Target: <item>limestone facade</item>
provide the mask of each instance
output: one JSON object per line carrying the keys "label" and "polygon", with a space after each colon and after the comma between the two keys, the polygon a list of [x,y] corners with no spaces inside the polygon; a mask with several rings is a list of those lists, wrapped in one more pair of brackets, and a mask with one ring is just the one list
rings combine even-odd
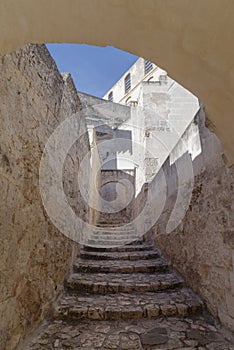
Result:
{"label": "limestone facade", "polygon": [[139,97],[141,94],[141,84],[144,82],[156,82],[160,85],[164,83],[167,79],[167,73],[153,63],[148,61],[141,57],[140,56],[137,60],[123,75],[106,93],[103,97],[103,99],[110,100],[110,97],[112,97],[112,102],[128,105],[140,104]]}
{"label": "limestone facade", "polygon": [[[169,77],[166,72],[154,65],[147,75],[144,70],[144,59],[140,58],[133,65],[107,93],[104,97],[107,98],[110,92],[119,97],[120,104],[80,93],[83,106],[86,112],[86,123],[95,127],[100,155],[103,169],[119,169],[127,172],[131,171],[135,173],[135,194],[139,193],[144,183],[152,181],[155,175],[160,169],[169,154],[173,155],[174,149],[185,131],[190,127],[189,137],[184,150],[183,144],[175,157],[179,157],[188,150],[193,160],[201,151],[200,138],[198,129],[193,120],[199,109],[199,103],[197,97]],[[135,103],[124,105],[124,82],[126,74],[132,76],[134,84],[126,95],[133,95]]]}

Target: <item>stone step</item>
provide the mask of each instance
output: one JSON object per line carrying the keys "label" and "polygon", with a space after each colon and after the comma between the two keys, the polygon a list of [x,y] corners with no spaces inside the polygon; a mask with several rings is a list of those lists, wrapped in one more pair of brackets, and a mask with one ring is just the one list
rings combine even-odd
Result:
{"label": "stone step", "polygon": [[109,226],[110,227],[119,226],[123,226],[129,224],[127,225],[131,224],[131,221],[120,221],[107,220],[103,221],[99,221],[96,225],[96,226],[103,227]]}
{"label": "stone step", "polygon": [[54,309],[54,317],[58,319],[63,319],[76,320],[80,319],[103,320],[137,319],[148,318],[155,318],[161,315],[166,316],[173,316],[194,314],[203,310],[203,304],[199,297],[194,294],[190,289],[184,288],[177,291],[172,291],[153,293],[134,293],[130,294],[124,293],[101,295],[93,295],[89,294],[75,295],[63,294]]}
{"label": "stone step", "polygon": [[111,222],[116,223],[121,223],[121,222],[123,223],[128,222],[130,218],[124,215],[121,216],[121,217],[115,213],[106,213],[108,214],[100,215],[98,222],[99,223],[105,223],[110,221],[111,219]]}
{"label": "stone step", "polygon": [[[125,246],[129,245],[132,242],[136,242],[136,240],[126,240],[120,239],[122,240],[107,240],[93,239],[89,239],[86,244],[91,247],[99,249],[100,248],[104,248],[108,249],[113,247],[113,248]],[[137,239],[138,241],[138,238]]]}
{"label": "stone step", "polygon": [[108,274],[108,280],[106,274],[99,273],[89,274],[85,273],[73,274],[70,275],[65,283],[67,289],[73,292],[84,292],[102,294],[112,293],[116,293],[123,292],[121,293],[141,292],[157,292],[162,290],[171,289],[175,289],[183,286],[184,280],[175,272],[168,272],[166,273],[144,274],[140,273],[130,274],[131,275],[123,274]]}
{"label": "stone step", "polygon": [[[122,228],[120,229],[124,228],[122,229],[127,230],[129,229],[129,225],[131,225],[131,222],[126,222],[112,223],[111,221],[109,222],[103,223],[99,223],[95,225],[95,227],[100,228],[106,228],[115,229]],[[133,227],[130,227],[130,229],[133,229]]]}
{"label": "stone step", "polygon": [[131,232],[132,233],[136,232],[136,231],[134,227],[116,226],[95,226],[95,229],[93,229],[97,232],[98,230],[100,233],[107,232],[113,233],[117,231],[121,231],[124,234]]}
{"label": "stone step", "polygon": [[114,229],[120,227],[125,227],[126,224],[130,224],[128,223],[122,223],[124,222],[117,223],[107,222],[105,223],[99,223],[95,225],[96,227],[105,228],[112,228]]}
{"label": "stone step", "polygon": [[[116,236],[103,236],[95,237],[91,236],[87,241],[88,242],[92,241],[99,242],[104,242],[105,245],[105,242],[108,247],[109,243],[109,242],[113,242],[115,245],[115,242],[117,246],[120,245],[128,244],[129,243],[134,242],[139,239],[139,237],[133,236],[126,236],[122,237]],[[98,244],[101,245],[101,244],[102,243]]]}
{"label": "stone step", "polygon": [[143,237],[141,237],[139,238],[138,236],[138,239],[127,244],[128,245],[136,245],[137,244],[138,245],[145,244],[146,241],[145,241]]}
{"label": "stone step", "polygon": [[107,227],[105,226],[114,227],[112,228],[120,226],[123,227],[133,228],[134,226],[134,222],[132,221],[126,221],[122,220],[116,221],[112,222],[114,221],[105,220],[107,221],[100,221],[95,224],[95,226],[100,227]]}
{"label": "stone step", "polygon": [[111,234],[109,234],[105,233],[107,234],[102,234],[90,235],[89,239],[94,240],[108,241],[113,240],[113,241],[118,240],[116,241],[121,240],[128,241],[135,240],[139,238],[139,236],[137,236],[134,234],[127,234],[126,236],[126,233],[121,235],[115,233]]}
{"label": "stone step", "polygon": [[74,272],[103,273],[124,273],[128,274],[135,273],[147,273],[160,272],[158,271],[165,272],[171,267],[170,263],[166,259],[162,258],[157,258],[159,259],[141,260],[132,261],[126,260],[114,260],[110,261],[106,260],[86,260],[78,259],[74,264]]}
{"label": "stone step", "polygon": [[109,252],[87,251],[82,249],[80,252],[80,256],[82,259],[97,260],[145,260],[158,258],[160,256],[160,252],[156,249],[152,250],[139,251],[135,252],[134,251],[128,252]]}
{"label": "stone step", "polygon": [[114,252],[119,252],[136,251],[153,250],[155,246],[147,244],[125,245],[121,244],[121,246],[119,247],[101,247],[97,248],[97,247],[84,246],[83,249],[84,250],[88,251],[92,251],[107,252],[105,251]]}
{"label": "stone step", "polygon": [[131,229],[132,230],[120,230],[119,228],[117,229],[109,229],[103,228],[103,230],[99,229],[93,231],[92,234],[93,236],[106,235],[116,235],[114,236],[121,235],[119,236],[125,235],[129,236],[130,235],[135,235],[135,230]]}

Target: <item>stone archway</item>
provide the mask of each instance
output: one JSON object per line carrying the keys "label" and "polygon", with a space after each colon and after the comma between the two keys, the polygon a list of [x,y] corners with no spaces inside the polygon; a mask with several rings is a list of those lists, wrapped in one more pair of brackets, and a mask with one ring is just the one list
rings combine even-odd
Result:
{"label": "stone archway", "polygon": [[221,140],[223,145],[230,160],[234,159],[232,140],[234,131],[233,115],[234,89],[234,76],[233,63],[234,47],[233,43],[234,25],[233,21],[234,5],[233,1],[226,0],[222,3],[218,0],[197,1],[177,0],[144,1],[140,0],[133,1],[129,0],[120,1],[114,0],[106,5],[106,0],[89,0],[71,1],[58,0],[34,2],[27,0],[23,0],[19,3],[2,0],[0,13],[1,33],[1,42],[0,53],[3,54],[21,47],[27,43],[61,42],[84,43],[103,46],[111,45],[149,59],[168,71],[169,75],[202,99],[205,104],[213,128]]}
{"label": "stone archway", "polygon": [[[1,40],[0,53],[4,54],[21,47],[26,43],[61,42],[84,43],[103,46],[110,45],[126,50],[149,59],[168,71],[169,75],[178,81],[202,99],[205,104],[212,127],[221,140],[230,160],[234,160],[234,152],[232,143],[234,128],[233,118],[234,86],[233,60],[234,48],[233,43],[234,25],[233,21],[234,3],[230,0],[226,0],[221,3],[219,0],[198,0],[194,2],[183,0],[161,0],[157,1],[127,0],[114,0],[106,6],[106,0],[87,0],[71,1],[57,0],[34,2],[26,0],[19,2],[2,1],[0,6]],[[22,315],[18,316],[15,310],[19,310],[18,305],[23,304],[23,300],[28,300],[29,304],[27,310],[33,310],[24,316],[31,325],[43,314],[45,308],[38,311],[37,306],[41,304],[40,296],[32,293],[36,290],[34,283],[24,283],[22,295],[6,294],[10,306],[6,305],[0,310],[3,315],[7,306],[9,319],[6,320],[5,335],[10,334],[14,345],[26,330],[17,328],[17,323]],[[34,265],[39,267],[43,257],[51,251],[48,238],[44,246],[44,239],[39,247],[40,251],[35,255],[34,241],[38,238],[33,230],[35,237],[27,236],[31,246],[30,250],[25,250],[27,257],[35,260]],[[226,297],[231,316],[227,316],[226,311],[220,314],[221,321],[233,329],[233,297],[231,291]],[[223,252],[219,249],[222,236],[232,246],[230,231],[226,230],[218,236],[217,250],[223,256]],[[218,220],[220,226],[224,227],[226,217],[225,196],[224,201],[224,209],[220,209]],[[210,280],[214,280],[214,274],[220,281],[220,289],[223,294],[223,285],[229,280],[222,280],[211,267]],[[65,88],[65,94],[70,88],[70,82],[63,83],[61,78],[56,71],[55,77]],[[231,173],[225,176],[221,173],[220,178],[224,179],[220,187],[232,181]],[[56,246],[56,255],[64,269],[64,264],[61,258],[61,247]],[[64,250],[73,251],[70,243],[65,241]],[[39,226],[40,232],[47,232],[43,223],[40,228],[37,221],[34,228]],[[226,189],[226,195],[229,199],[233,185]],[[31,197],[29,191],[25,191],[25,200],[30,201]],[[15,291],[15,282],[10,281],[9,289]],[[50,289],[57,291],[57,286],[51,281]],[[228,279],[233,280],[233,272],[230,268]],[[25,206],[23,211],[26,217],[30,208]],[[23,232],[26,228],[23,224],[21,210],[20,217]],[[27,242],[20,237],[22,246],[27,246]],[[198,184],[196,196],[200,195],[200,184]],[[16,314],[14,322],[10,312]],[[29,176],[23,185],[32,180]],[[231,259],[227,253],[229,265],[231,265]],[[58,276],[57,280],[62,281],[62,276]],[[66,252],[64,259],[71,254]],[[19,99],[19,94],[15,90],[15,94]],[[210,188],[210,193],[217,191]],[[14,255],[9,249],[9,256]],[[39,213],[44,221],[43,213]],[[199,240],[199,244],[203,245],[203,241]],[[17,288],[17,294],[22,285]],[[216,202],[220,203],[218,196]],[[8,218],[5,214],[6,224]],[[216,286],[211,287],[216,291]],[[35,149],[31,154],[35,155]],[[217,183],[221,182],[218,177]],[[191,245],[191,238],[188,244]],[[27,190],[27,186],[22,188]],[[58,232],[53,233],[58,236]],[[31,299],[27,298],[30,294]]]}

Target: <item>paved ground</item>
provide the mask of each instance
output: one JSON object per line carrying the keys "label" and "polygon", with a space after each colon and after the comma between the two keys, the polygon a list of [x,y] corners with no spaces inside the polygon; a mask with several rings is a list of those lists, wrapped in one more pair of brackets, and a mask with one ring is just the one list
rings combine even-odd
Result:
{"label": "paved ground", "polygon": [[121,349],[132,350],[138,349],[177,350],[181,349],[186,350],[191,350],[193,349],[202,350],[206,349],[211,350],[233,350],[234,346],[226,339],[222,333],[202,316],[192,318],[172,317],[168,318],[148,319],[125,321],[90,321],[72,322],[56,321],[43,325],[39,331],[39,335],[34,337],[23,350],[47,350],[52,349],[63,350],[76,350],[81,349],[85,350],[104,349]]}

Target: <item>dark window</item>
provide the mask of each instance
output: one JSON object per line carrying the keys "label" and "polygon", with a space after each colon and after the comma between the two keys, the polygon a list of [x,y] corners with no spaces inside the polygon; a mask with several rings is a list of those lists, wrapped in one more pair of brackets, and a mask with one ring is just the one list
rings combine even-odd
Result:
{"label": "dark window", "polygon": [[130,72],[125,78],[125,93],[127,93],[131,88],[131,79]]}
{"label": "dark window", "polygon": [[145,74],[147,74],[153,69],[153,65],[150,61],[146,60],[145,61]]}
{"label": "dark window", "polygon": [[108,96],[108,101],[113,102],[113,91],[111,91]]}
{"label": "dark window", "polygon": [[126,106],[130,101],[131,99],[131,95],[130,98],[129,96],[125,102]]}

